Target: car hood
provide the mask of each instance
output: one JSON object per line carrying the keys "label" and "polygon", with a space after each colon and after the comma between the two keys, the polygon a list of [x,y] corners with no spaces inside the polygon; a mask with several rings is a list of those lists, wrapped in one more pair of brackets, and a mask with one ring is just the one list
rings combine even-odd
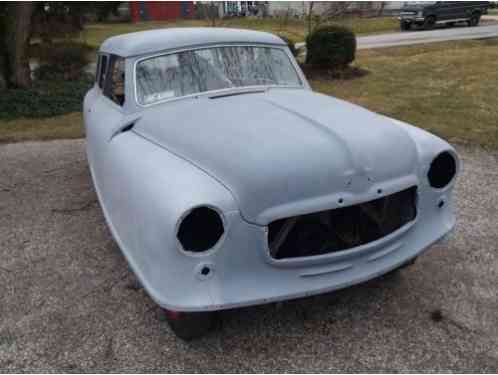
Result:
{"label": "car hood", "polygon": [[[264,225],[278,218],[315,211],[337,203],[337,196],[352,198],[371,190],[375,184],[415,175],[418,157],[415,143],[405,130],[388,119],[352,104],[304,89],[271,89],[264,92],[214,98],[202,97],[166,103],[149,109],[135,125],[134,132],[187,160],[213,177],[230,190],[238,204],[242,215],[249,222]],[[179,171],[171,171],[171,179],[176,175]]]}

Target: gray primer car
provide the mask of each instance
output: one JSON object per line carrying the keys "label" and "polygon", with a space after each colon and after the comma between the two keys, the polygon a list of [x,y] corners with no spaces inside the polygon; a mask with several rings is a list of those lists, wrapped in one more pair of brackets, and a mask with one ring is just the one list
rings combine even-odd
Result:
{"label": "gray primer car", "polygon": [[134,272],[152,299],[166,310],[170,324],[178,335],[186,339],[201,334],[211,325],[214,311],[318,294],[366,281],[408,264],[452,229],[455,219],[452,210],[452,190],[459,167],[457,155],[448,143],[425,131],[340,100],[313,92],[285,43],[275,35],[247,30],[194,28],[147,31],[108,38],[100,47],[96,85],[85,95],[84,108],[88,159],[93,180],[107,223]]}

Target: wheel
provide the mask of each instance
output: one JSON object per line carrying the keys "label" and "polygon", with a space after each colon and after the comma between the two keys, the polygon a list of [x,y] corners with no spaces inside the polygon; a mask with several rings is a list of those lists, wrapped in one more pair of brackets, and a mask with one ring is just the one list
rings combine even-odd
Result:
{"label": "wheel", "polygon": [[446,25],[450,27],[454,27],[455,26],[455,22],[450,22],[446,24]]}
{"label": "wheel", "polygon": [[429,30],[434,28],[436,23],[436,19],[434,16],[430,16],[425,19],[423,27],[425,28],[423,29]]}
{"label": "wheel", "polygon": [[478,14],[474,14],[467,22],[468,26],[473,27],[478,25],[480,21],[480,15]]}
{"label": "wheel", "polygon": [[410,30],[411,26],[410,22],[406,22],[402,21],[400,23],[400,27],[401,31],[406,31]]}
{"label": "wheel", "polygon": [[177,337],[187,341],[204,336],[211,330],[214,325],[216,318],[216,312],[181,312],[168,310],[164,310],[168,324]]}

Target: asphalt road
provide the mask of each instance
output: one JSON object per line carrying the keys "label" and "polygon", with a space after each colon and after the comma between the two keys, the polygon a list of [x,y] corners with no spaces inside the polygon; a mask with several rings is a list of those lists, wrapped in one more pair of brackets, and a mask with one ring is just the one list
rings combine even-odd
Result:
{"label": "asphalt road", "polygon": [[134,277],[106,227],[90,179],[84,153],[84,140],[0,145],[0,370],[64,371],[145,371],[149,370],[221,372],[236,371],[439,371],[498,372],[498,231],[498,195],[496,189],[498,154],[472,148],[458,147],[465,168],[456,188],[458,226],[447,243],[435,246],[412,266],[394,277],[386,277],[331,294],[274,305],[268,305],[224,312],[222,325],[207,337],[191,343],[185,343],[174,337],[156,306],[136,284]]}
{"label": "asphalt road", "polygon": [[[357,37],[357,48],[362,49],[377,48],[408,45],[438,42],[454,40],[479,39],[498,37],[498,24],[484,25],[476,27],[459,26],[450,28],[441,28],[429,31],[417,30],[405,32],[401,32]],[[303,43],[298,43],[295,45],[299,48],[305,45]]]}

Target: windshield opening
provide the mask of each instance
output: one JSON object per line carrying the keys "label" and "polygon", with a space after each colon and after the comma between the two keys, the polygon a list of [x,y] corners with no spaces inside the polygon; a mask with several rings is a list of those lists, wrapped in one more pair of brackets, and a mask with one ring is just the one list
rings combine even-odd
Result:
{"label": "windshield opening", "polygon": [[302,86],[301,80],[284,49],[259,46],[224,46],[184,51],[150,58],[139,62],[136,69],[137,100],[139,104],[147,105],[160,101],[209,91],[233,88],[256,86]]}

